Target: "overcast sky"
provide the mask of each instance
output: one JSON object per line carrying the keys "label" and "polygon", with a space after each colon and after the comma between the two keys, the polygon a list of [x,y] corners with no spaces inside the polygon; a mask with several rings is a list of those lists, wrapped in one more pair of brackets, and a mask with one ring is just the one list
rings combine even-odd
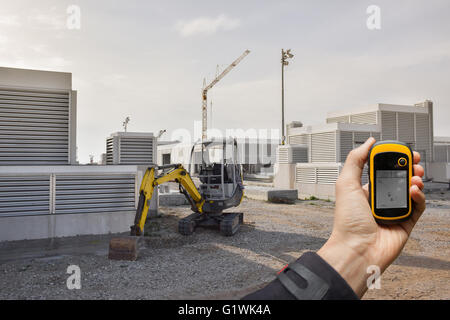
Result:
{"label": "overcast sky", "polygon": [[[0,0],[0,66],[72,72],[73,76],[73,89],[78,91],[77,143],[79,160],[86,163],[92,153],[97,161],[105,147],[105,139],[110,133],[122,130],[122,121],[130,115],[129,131],[148,131],[157,133],[161,129],[167,129],[166,140],[176,128],[194,129],[194,121],[201,120],[201,89],[204,77],[212,81],[218,64],[221,71],[248,48],[250,54],[210,92],[209,99],[213,101],[212,126],[224,130],[228,128],[280,128],[281,115],[280,48],[291,48],[295,56],[286,70],[286,121],[299,120],[306,125],[324,123],[327,112],[347,108],[354,108],[380,103],[411,104],[428,99],[434,100],[435,134],[450,136],[450,0],[363,1],[312,1],[150,1],[130,0],[124,1]],[[381,10],[381,30],[369,30],[366,25],[368,5],[378,5]],[[74,4],[81,9],[81,29],[67,29],[67,7]]]}

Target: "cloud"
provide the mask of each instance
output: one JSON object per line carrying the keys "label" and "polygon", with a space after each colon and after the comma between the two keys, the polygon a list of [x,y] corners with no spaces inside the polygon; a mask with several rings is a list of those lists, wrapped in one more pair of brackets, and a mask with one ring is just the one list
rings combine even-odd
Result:
{"label": "cloud", "polygon": [[0,16],[0,25],[7,26],[20,26],[21,24],[17,15],[2,15],[4,16]]}
{"label": "cloud", "polygon": [[182,36],[186,37],[190,36],[201,35],[199,34],[207,35],[211,35],[215,33],[219,30],[228,31],[238,28],[240,25],[240,21],[237,19],[232,19],[221,13],[217,18],[210,18],[204,17],[195,19],[188,21],[180,21],[176,24],[176,28]]}
{"label": "cloud", "polygon": [[3,45],[7,43],[9,39],[7,39],[9,38],[1,34],[0,35],[0,45]]}

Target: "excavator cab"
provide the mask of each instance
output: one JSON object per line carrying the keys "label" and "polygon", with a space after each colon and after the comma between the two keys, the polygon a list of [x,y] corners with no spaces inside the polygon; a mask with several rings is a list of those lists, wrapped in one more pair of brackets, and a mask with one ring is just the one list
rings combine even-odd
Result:
{"label": "excavator cab", "polygon": [[[243,222],[243,213],[227,212],[223,211],[227,209],[239,206],[243,198],[244,190],[242,175],[242,168],[239,162],[239,156],[237,143],[236,139],[212,139],[196,143],[192,148],[189,174],[200,181],[198,190],[204,202],[202,206],[201,212],[195,210],[194,204],[191,202],[194,213],[179,221],[179,233],[186,235],[192,234],[197,227],[218,227],[223,235],[230,236],[235,234]],[[190,196],[181,190],[180,190],[189,200]]]}
{"label": "excavator cab", "polygon": [[[199,167],[199,173],[190,175],[196,176],[200,181],[199,192],[205,200],[203,207],[203,212],[208,213],[220,213],[226,209],[239,205],[242,199],[243,195],[242,169],[239,160],[238,147],[235,139],[213,139],[206,141],[197,143],[193,147],[191,154],[191,168],[193,163]],[[195,151],[201,149],[201,157],[194,158]]]}

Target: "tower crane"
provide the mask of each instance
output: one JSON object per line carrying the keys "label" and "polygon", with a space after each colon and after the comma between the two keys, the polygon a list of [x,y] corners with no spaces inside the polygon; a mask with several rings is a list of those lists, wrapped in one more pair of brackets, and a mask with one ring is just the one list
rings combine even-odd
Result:
{"label": "tower crane", "polygon": [[250,50],[245,50],[243,54],[233,62],[207,86],[204,86],[202,93],[202,141],[206,141],[207,139],[207,92],[216,84],[238,64],[250,53]]}

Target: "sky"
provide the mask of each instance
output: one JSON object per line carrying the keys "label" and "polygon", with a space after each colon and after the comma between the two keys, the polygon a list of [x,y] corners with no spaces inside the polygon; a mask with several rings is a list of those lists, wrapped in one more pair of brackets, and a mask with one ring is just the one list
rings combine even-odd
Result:
{"label": "sky", "polygon": [[[78,158],[81,163],[87,163],[91,154],[96,161],[105,150],[105,140],[111,133],[123,130],[122,123],[129,115],[128,131],[142,131],[158,133],[161,129],[167,130],[162,139],[169,140],[181,127],[193,133],[195,121],[201,121],[201,91],[204,79],[209,82],[247,49],[252,52],[208,93],[208,98],[212,103],[212,116],[208,125],[220,129],[276,129],[281,127],[281,48],[290,49],[295,56],[285,70],[285,96],[286,122],[299,121],[306,125],[325,123],[327,112],[382,103],[411,105],[429,98],[434,102],[434,132],[436,136],[450,136],[450,9],[450,2],[446,0],[421,0],[277,1],[174,1],[104,0],[88,1],[42,0],[38,1],[0,0],[0,66],[69,72],[73,75],[73,89],[78,91],[77,114],[77,136]],[[368,29],[367,22],[373,13],[366,10],[373,4],[380,8],[380,29]],[[73,4],[79,8],[79,28],[68,28],[68,23],[73,26],[74,11],[70,9]]]}

